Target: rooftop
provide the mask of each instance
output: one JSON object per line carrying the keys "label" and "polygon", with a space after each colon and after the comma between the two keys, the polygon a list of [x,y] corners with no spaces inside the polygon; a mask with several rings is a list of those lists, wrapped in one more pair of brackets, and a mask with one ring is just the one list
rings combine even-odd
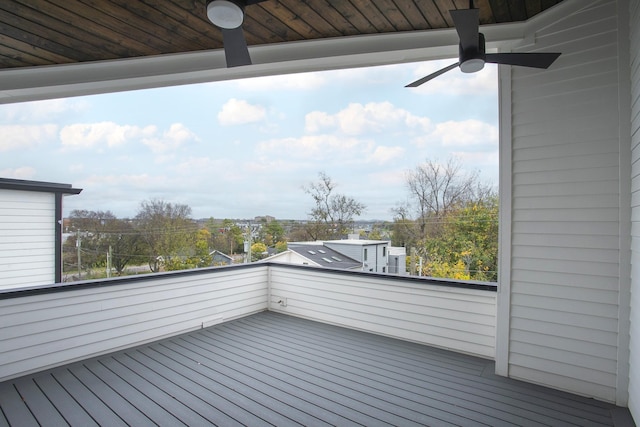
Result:
{"label": "rooftop", "polygon": [[494,375],[491,361],[409,342],[266,311],[204,329],[0,383],[0,425],[181,425],[368,425],[491,425],[592,425],[597,426],[632,425],[627,410],[594,400]]}
{"label": "rooftop", "polygon": [[289,244],[288,249],[295,252],[319,265],[324,267],[348,269],[357,269],[362,267],[362,263],[344,255],[325,246],[313,247],[311,245],[299,244]]}

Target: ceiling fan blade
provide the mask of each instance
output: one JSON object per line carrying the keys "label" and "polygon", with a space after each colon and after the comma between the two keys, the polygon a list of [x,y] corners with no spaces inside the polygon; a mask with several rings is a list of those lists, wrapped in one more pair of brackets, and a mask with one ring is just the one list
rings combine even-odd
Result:
{"label": "ceiling fan blade", "polygon": [[437,71],[427,76],[413,82],[405,86],[406,87],[417,87],[428,81],[433,79],[453,69],[459,66],[459,62],[457,62]]}
{"label": "ceiling fan blade", "polygon": [[521,66],[545,69],[549,67],[561,54],[559,53],[492,53],[490,54],[486,54],[486,62],[500,64]]}
{"label": "ceiling fan blade", "polygon": [[479,9],[465,9],[461,10],[451,10],[450,14],[460,39],[460,43],[464,51],[465,50],[478,50],[479,40]]}
{"label": "ceiling fan blade", "polygon": [[251,60],[242,27],[231,29],[221,29],[223,38],[223,42],[227,67],[231,67],[247,65],[251,65]]}

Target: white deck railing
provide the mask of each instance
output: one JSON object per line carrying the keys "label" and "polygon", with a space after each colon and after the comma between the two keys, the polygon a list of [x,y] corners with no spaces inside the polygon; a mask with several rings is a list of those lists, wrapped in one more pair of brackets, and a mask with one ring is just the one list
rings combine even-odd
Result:
{"label": "white deck railing", "polygon": [[495,293],[487,288],[445,286],[404,277],[259,263],[247,265],[140,276],[0,292],[0,381],[71,362],[152,341],[269,309],[289,314],[491,358],[494,354],[495,328]]}

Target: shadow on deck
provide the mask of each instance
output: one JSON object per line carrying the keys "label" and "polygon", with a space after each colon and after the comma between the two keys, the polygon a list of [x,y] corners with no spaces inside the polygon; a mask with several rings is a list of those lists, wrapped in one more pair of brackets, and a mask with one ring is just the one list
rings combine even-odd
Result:
{"label": "shadow on deck", "polygon": [[217,425],[283,426],[362,425],[434,426],[445,425],[552,425],[634,425],[628,410],[594,400],[494,375],[491,361],[421,345],[269,312],[258,314],[157,342],[0,383],[0,426],[61,425],[91,426],[143,425],[192,426]]}

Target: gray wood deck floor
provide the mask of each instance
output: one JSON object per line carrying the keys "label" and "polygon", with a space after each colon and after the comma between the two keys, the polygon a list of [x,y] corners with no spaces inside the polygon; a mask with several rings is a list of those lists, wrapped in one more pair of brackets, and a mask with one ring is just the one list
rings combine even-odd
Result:
{"label": "gray wood deck floor", "polygon": [[496,426],[633,425],[627,410],[589,399],[493,375],[493,364],[485,360],[416,344],[268,312],[259,314],[173,338],[0,383],[0,426],[65,425],[84,426],[157,425],[170,426],[243,425],[254,426],[395,425],[400,426],[481,425]]}

